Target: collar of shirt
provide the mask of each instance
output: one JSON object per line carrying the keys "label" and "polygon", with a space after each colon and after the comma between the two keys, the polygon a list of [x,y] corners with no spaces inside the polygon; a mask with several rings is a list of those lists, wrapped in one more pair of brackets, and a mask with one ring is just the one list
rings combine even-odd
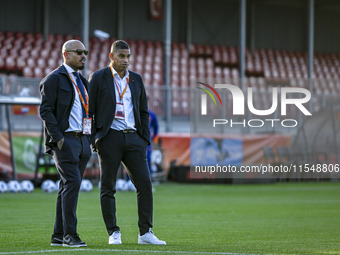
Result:
{"label": "collar of shirt", "polygon": [[68,74],[69,72],[72,76],[74,71],[75,72],[70,66],[65,63],[63,63],[64,66],[68,72]]}
{"label": "collar of shirt", "polygon": [[117,79],[117,78],[122,80],[124,79],[127,80],[125,79],[129,76],[129,72],[127,69],[126,72],[123,78],[120,78],[119,74],[117,72],[114,68],[110,69],[113,70],[113,74],[115,79]]}

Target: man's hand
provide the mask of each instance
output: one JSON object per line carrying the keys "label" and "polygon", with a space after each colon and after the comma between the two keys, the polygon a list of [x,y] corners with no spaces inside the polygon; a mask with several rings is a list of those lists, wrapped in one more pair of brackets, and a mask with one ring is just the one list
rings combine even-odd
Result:
{"label": "man's hand", "polygon": [[58,148],[61,150],[63,146],[64,142],[64,138],[60,139],[57,143]]}

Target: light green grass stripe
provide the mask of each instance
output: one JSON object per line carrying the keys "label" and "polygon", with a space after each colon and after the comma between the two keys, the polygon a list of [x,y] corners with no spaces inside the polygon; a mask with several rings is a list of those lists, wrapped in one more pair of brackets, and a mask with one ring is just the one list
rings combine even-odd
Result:
{"label": "light green grass stripe", "polygon": [[21,254],[51,253],[58,252],[58,253],[63,252],[82,252],[86,251],[97,252],[119,252],[144,253],[160,253],[181,254],[196,254],[217,255],[256,255],[258,254],[239,253],[217,252],[205,252],[183,251],[170,251],[142,250],[131,250],[109,249],[86,249],[83,248],[79,249],[67,249],[51,250],[29,251],[7,252],[0,252],[0,255]]}

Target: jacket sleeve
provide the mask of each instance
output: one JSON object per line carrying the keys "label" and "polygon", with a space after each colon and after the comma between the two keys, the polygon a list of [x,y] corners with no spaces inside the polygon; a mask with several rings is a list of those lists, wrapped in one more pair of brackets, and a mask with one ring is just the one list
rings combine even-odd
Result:
{"label": "jacket sleeve", "polygon": [[140,78],[141,85],[140,104],[140,114],[141,124],[143,132],[142,135],[147,141],[149,145],[151,144],[150,137],[149,115],[148,110],[148,105],[146,93],[143,81],[141,77]]}
{"label": "jacket sleeve", "polygon": [[95,118],[96,106],[96,100],[97,96],[98,84],[95,73],[94,73],[90,75],[89,80],[89,116],[92,120],[91,131],[91,147],[92,147],[95,152],[96,150],[95,142],[96,128]]}
{"label": "jacket sleeve", "polygon": [[50,75],[41,81],[40,86],[41,102],[39,110],[40,111],[40,115],[43,121],[48,134],[52,139],[56,144],[59,140],[63,138],[63,134],[60,130],[58,122],[56,118],[56,112],[57,98],[58,92],[59,80],[57,75]]}

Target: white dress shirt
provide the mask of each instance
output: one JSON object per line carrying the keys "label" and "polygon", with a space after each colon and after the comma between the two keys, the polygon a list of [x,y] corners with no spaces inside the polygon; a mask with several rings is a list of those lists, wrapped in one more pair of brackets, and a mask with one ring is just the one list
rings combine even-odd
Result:
{"label": "white dress shirt", "polygon": [[[75,96],[74,102],[72,107],[71,110],[69,118],[69,127],[65,132],[75,131],[76,132],[82,132],[83,124],[83,118],[82,107],[78,92],[77,91],[75,84],[72,82],[73,87]],[[74,82],[76,82],[76,78],[73,74],[74,70],[71,67],[64,63],[65,64],[63,64],[67,71],[71,76]]]}
{"label": "white dress shirt", "polygon": [[[135,125],[135,121],[133,111],[133,104],[131,95],[131,91],[127,83],[127,78],[129,75],[129,73],[127,69],[124,78],[120,78],[119,74],[117,73],[115,69],[110,67],[113,72],[114,78],[112,82],[115,90],[116,102],[117,103],[122,103],[124,108],[125,118],[123,119],[114,118],[112,123],[111,128],[117,130],[132,129],[136,130]],[[117,87],[118,86],[121,94],[124,90],[127,85],[127,88],[122,100],[121,101],[119,93]]]}

